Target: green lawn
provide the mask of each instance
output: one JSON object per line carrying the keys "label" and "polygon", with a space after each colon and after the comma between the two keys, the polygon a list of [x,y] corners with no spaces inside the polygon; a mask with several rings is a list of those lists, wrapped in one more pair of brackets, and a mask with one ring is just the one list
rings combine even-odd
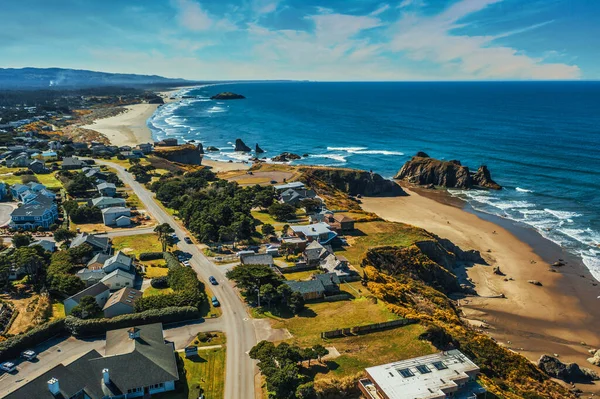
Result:
{"label": "green lawn", "polygon": [[[191,343],[199,347],[204,347],[218,345],[225,345],[226,343],[226,337],[224,333],[222,332],[217,331],[208,333],[206,333],[211,335],[209,341],[208,339],[203,341],[196,339]],[[199,333],[202,334],[204,333]]]}
{"label": "green lawn", "polygon": [[173,292],[174,291],[170,288],[159,289],[157,288],[149,287],[143,291],[143,296],[151,296],[169,294]]}
{"label": "green lawn", "polygon": [[[146,266],[146,272],[145,277],[149,279],[166,276],[168,274],[168,270],[170,270],[165,266],[166,267],[150,266]],[[154,263],[157,261],[151,261]],[[164,265],[164,260],[163,263]]]}
{"label": "green lawn", "polygon": [[316,271],[314,270],[308,270],[310,271],[305,271],[290,273],[286,273],[282,275],[288,280],[300,280],[300,281],[304,280],[308,280],[312,275],[316,273]]}
{"label": "green lawn", "polygon": [[51,174],[37,174],[35,175],[40,183],[46,186],[48,189],[56,191],[61,189],[63,186],[61,182],[55,177],[53,173],[49,173]]}
{"label": "green lawn", "polygon": [[129,255],[134,254],[138,259],[140,253],[149,252],[162,252],[162,246],[156,234],[151,233],[149,234],[145,234],[129,236],[114,237],[112,241],[115,251],[122,250]]}
{"label": "green lawn", "polygon": [[159,399],[197,399],[200,395],[200,391],[202,388],[206,399],[224,399],[225,366],[226,354],[226,348],[217,348],[219,349],[200,350],[198,357],[186,359],[184,353],[179,353],[185,369],[185,387],[183,384],[183,377],[180,371],[180,381],[176,384],[179,386],[177,391],[153,396]]}
{"label": "green lawn", "polygon": [[[276,220],[267,212],[260,211],[256,210],[252,210],[251,215],[258,221],[259,225],[262,224],[269,224],[273,225],[277,233],[280,233],[282,228],[285,224],[291,224],[287,222],[281,222]],[[295,224],[308,224],[308,218],[304,212],[298,211],[296,214],[296,219],[301,220],[298,222],[293,223]],[[260,226],[256,229],[260,231]]]}
{"label": "green lawn", "polygon": [[52,313],[51,320],[54,320],[66,317],[64,308],[64,304],[61,302],[54,302],[52,305]]}

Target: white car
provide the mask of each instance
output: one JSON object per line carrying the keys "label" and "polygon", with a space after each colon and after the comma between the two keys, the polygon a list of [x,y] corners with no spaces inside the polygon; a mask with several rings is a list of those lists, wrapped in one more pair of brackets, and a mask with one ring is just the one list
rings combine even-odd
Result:
{"label": "white car", "polygon": [[14,363],[10,362],[5,362],[0,365],[0,369],[7,372],[13,372],[15,369],[16,371],[16,366]]}
{"label": "white car", "polygon": [[26,350],[21,353],[21,357],[22,357],[27,360],[31,360],[30,361],[36,358],[37,356],[36,352],[32,350]]}

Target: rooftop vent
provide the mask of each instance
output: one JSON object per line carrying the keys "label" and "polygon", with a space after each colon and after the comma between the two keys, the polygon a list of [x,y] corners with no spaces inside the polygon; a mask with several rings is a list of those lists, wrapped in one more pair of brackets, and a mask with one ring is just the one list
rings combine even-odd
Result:
{"label": "rooftop vent", "polygon": [[140,329],[136,327],[133,327],[127,330],[130,339],[136,339],[140,337]]}
{"label": "rooftop vent", "polygon": [[52,378],[47,382],[49,391],[54,395],[58,395],[60,392],[59,382],[58,379],[54,378]]}

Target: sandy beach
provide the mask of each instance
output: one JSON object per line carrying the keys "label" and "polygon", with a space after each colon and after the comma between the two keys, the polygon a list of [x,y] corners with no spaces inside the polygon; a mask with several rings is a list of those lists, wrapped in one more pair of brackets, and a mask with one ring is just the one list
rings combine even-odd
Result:
{"label": "sandy beach", "polygon": [[[491,325],[487,332],[501,344],[518,352],[535,361],[543,354],[559,354],[562,361],[576,362],[581,366],[600,372],[600,368],[592,366],[586,360],[589,356],[588,349],[600,347],[600,339],[597,334],[600,324],[599,289],[596,282],[581,264],[571,262],[551,273],[548,261],[508,230],[462,209],[457,202],[454,206],[421,194],[405,187],[409,196],[392,198],[363,198],[363,208],[388,220],[408,223],[425,229],[441,237],[449,239],[462,248],[479,250],[488,265],[476,265],[466,271],[472,279],[480,296],[460,301],[465,317],[476,322],[481,321]],[[598,392],[598,387],[593,385],[580,388],[587,392]],[[493,266],[499,266],[505,277],[493,273]],[[506,295],[505,299],[482,298],[500,294]],[[531,285],[527,280],[538,280],[543,286]]]}
{"label": "sandy beach", "polygon": [[149,143],[153,142],[151,130],[147,127],[146,122],[152,115],[159,105],[155,104],[136,104],[123,107],[127,110],[118,115],[112,117],[95,120],[92,124],[81,126],[82,128],[94,130],[102,134],[108,138],[113,145],[122,146],[134,146],[141,143]]}

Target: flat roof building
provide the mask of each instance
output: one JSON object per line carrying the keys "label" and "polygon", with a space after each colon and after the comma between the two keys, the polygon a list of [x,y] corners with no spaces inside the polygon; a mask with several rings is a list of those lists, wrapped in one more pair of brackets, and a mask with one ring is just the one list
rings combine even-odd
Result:
{"label": "flat roof building", "polygon": [[444,352],[372,367],[366,369],[367,378],[359,381],[359,388],[368,399],[444,399],[450,397],[468,399],[475,398],[480,394],[485,393],[485,389],[475,381],[480,370],[478,366],[458,350],[452,350]]}

